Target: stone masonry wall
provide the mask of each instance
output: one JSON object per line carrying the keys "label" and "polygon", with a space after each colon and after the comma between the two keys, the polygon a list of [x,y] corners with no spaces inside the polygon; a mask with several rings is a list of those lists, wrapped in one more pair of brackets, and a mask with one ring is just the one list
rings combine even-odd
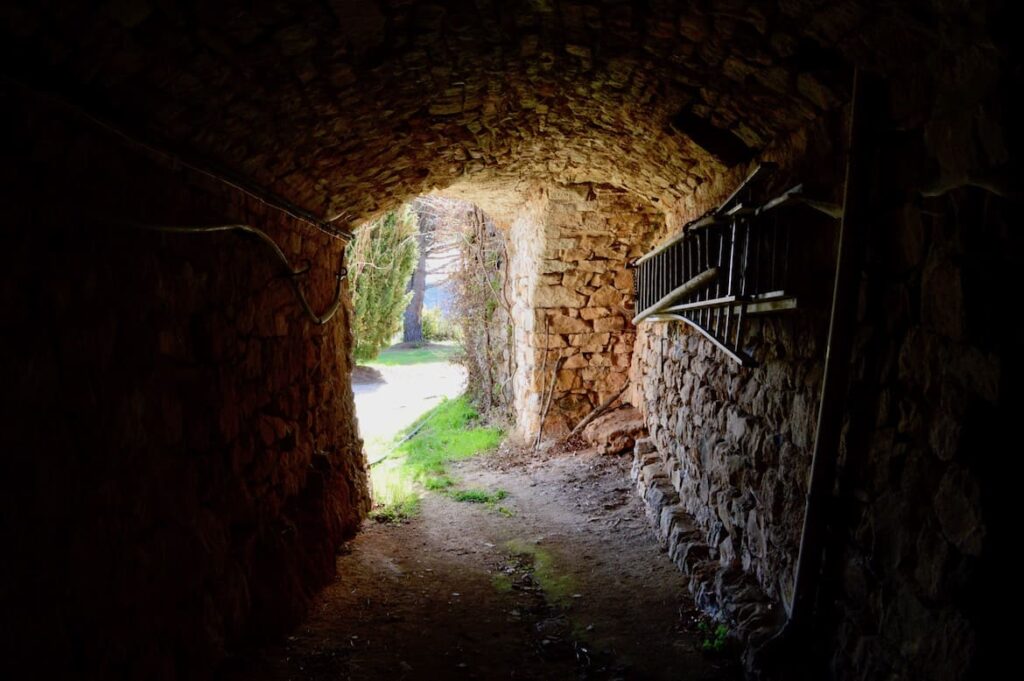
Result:
{"label": "stone masonry wall", "polygon": [[[845,77],[829,48],[869,38],[873,56],[886,47],[894,25],[908,32],[931,19],[902,11],[864,12],[868,2],[847,2],[836,8],[819,2],[667,2],[587,0],[525,2],[343,1],[299,0],[269,5],[238,0],[221,0],[195,11],[154,3],[99,11],[66,3],[28,3],[5,11],[0,46],[14,76],[33,83],[37,62],[93,102],[107,105],[148,132],[240,171],[319,214],[364,219],[413,197],[467,178],[489,178],[511,187],[528,178],[554,183],[609,182],[665,203],[685,198],[723,165],[689,138],[708,127],[731,131],[740,153],[758,148],[840,104]],[[926,39],[923,35],[904,49],[915,52]]]}
{"label": "stone masonry wall", "polygon": [[942,681],[998,675],[998,659],[1010,649],[995,642],[1004,635],[992,620],[992,607],[1000,597],[1000,587],[1012,580],[1008,541],[1015,484],[998,460],[1012,437],[1014,413],[1006,404],[1005,392],[1013,383],[1006,360],[1013,342],[1018,349],[1024,339],[1020,326],[1005,317],[1021,247],[1007,203],[978,189],[959,189],[943,196],[892,204],[874,232],[873,254],[864,278],[848,418],[843,442],[838,519],[843,525],[830,550],[826,602],[834,622],[824,649],[832,651],[829,667],[837,679],[924,678]]}
{"label": "stone masonry wall", "polygon": [[[837,223],[806,209],[798,209],[783,216],[791,227],[794,243],[789,271],[798,273],[788,291],[799,299],[797,311],[748,317],[742,346],[755,358],[756,366],[744,369],[727,357],[699,333],[681,322],[640,324],[631,368],[629,400],[643,412],[662,470],[712,562],[704,567],[705,586],[694,578],[693,589],[713,588],[725,576],[741,572],[753,579],[763,593],[759,597],[777,609],[790,602],[820,390],[827,325],[828,293],[834,262],[834,237]],[[780,141],[762,157],[779,167],[760,191],[765,199],[802,181],[819,198],[836,199],[841,161],[831,155],[841,147],[839,120],[822,121]],[[687,204],[668,207],[668,227],[658,241],[678,232],[682,225],[709,210],[731,193],[751,168],[739,166],[710,180]],[[729,604],[714,603],[716,613]]]}
{"label": "stone masonry wall", "polygon": [[244,222],[268,231],[295,264],[312,266],[301,282],[315,310],[324,310],[333,300],[342,242],[208,179],[155,161],[66,111],[4,91],[2,185],[18,199],[3,216],[7,264],[1,277],[5,429],[2,434],[0,525],[4,558],[0,559],[1,653],[13,675],[46,678],[192,678],[247,642],[277,635],[297,622],[314,591],[334,576],[335,547],[356,530],[368,504],[364,464],[348,382],[350,337],[346,307],[324,327],[307,320],[279,266],[256,240],[232,234],[170,235],[117,226],[123,221],[163,225],[209,225]]}
{"label": "stone masonry wall", "polygon": [[515,435],[523,440],[531,439],[538,429],[541,406],[539,391],[532,390],[534,355],[532,351],[532,339],[535,333],[532,301],[538,281],[537,268],[542,259],[545,245],[544,226],[548,205],[547,191],[540,187],[535,187],[530,194],[530,198],[510,220],[511,224],[508,232],[507,247],[509,255],[509,287],[513,326],[516,372],[513,378],[514,389]]}
{"label": "stone masonry wall", "polygon": [[[631,323],[633,299],[632,275],[625,265],[643,252],[651,236],[661,229],[662,215],[648,204],[623,191],[590,185],[572,185],[545,188],[545,203],[534,207],[529,220],[521,219],[510,234],[516,249],[533,257],[519,268],[514,307],[519,358],[519,386],[517,408],[517,432],[528,439],[538,432],[543,407],[542,394],[555,380],[550,410],[544,422],[545,436],[565,434],[584,416],[626,384],[635,335]],[[565,358],[560,370],[553,374],[559,358]]]}
{"label": "stone masonry wall", "polygon": [[745,335],[745,346],[756,347],[759,366],[749,370],[734,363],[698,333],[680,324],[653,324],[640,335],[636,348],[642,408],[653,442],[663,455],[668,475],[684,507],[704,533],[712,555],[725,569],[739,567],[755,577],[766,594],[776,602],[789,600],[800,533],[822,370],[823,316],[795,314],[751,321]]}
{"label": "stone masonry wall", "polygon": [[[861,218],[850,226],[863,231],[869,247],[859,275],[860,287],[837,487],[828,518],[830,530],[816,620],[805,661],[815,666],[812,678],[858,679],[964,679],[997,677],[1014,645],[992,610],[1012,580],[1016,481],[1003,456],[1020,420],[1009,395],[1022,377],[1019,348],[1024,338],[1014,300],[1023,244],[1014,224],[1019,183],[1011,181],[1014,137],[998,114],[1009,110],[994,51],[953,57],[945,70],[888,74],[868,99],[868,127],[858,146],[868,180],[855,198]],[[751,574],[775,600],[789,598],[820,384],[824,318],[812,314],[767,320],[751,327],[747,340],[761,349],[761,367],[750,371],[731,366],[706,341],[683,329],[641,325],[634,357],[634,398],[644,409],[658,453],[642,455],[636,477],[651,499],[675,493],[693,519],[694,540]],[[954,101],[934,94],[950,91],[957,82],[968,96]],[[660,470],[671,476],[671,488],[661,485]]]}
{"label": "stone masonry wall", "polygon": [[[838,679],[917,678],[944,680],[998,677],[1015,658],[1015,635],[996,614],[1015,575],[1017,477],[1005,460],[1018,438],[1019,412],[1012,397],[1023,376],[1020,357],[1024,334],[1016,308],[1024,247],[1019,228],[1019,202],[1003,195],[1020,143],[997,112],[1012,110],[1006,100],[1014,87],[999,87],[1001,70],[994,51],[969,53],[920,78],[930,85],[913,88],[898,79],[877,84],[865,146],[867,167],[863,196],[867,254],[862,270],[847,417],[843,436],[834,540],[826,554],[828,578],[822,600],[833,619],[819,629],[831,675]],[[968,78],[966,96],[950,102],[928,96]]]}

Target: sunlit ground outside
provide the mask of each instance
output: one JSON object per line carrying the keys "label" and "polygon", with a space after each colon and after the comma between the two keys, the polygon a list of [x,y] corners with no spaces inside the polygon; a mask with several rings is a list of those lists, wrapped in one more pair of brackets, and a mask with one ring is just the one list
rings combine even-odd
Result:
{"label": "sunlit ground outside", "polygon": [[415,514],[420,496],[427,491],[447,491],[457,500],[495,505],[504,497],[501,491],[456,489],[455,481],[447,474],[445,463],[493,450],[501,440],[502,431],[479,423],[476,411],[462,395],[465,385],[465,369],[451,360],[461,351],[455,343],[431,343],[412,346],[400,345],[387,349],[366,365],[379,372],[381,381],[371,381],[365,375],[353,384],[357,414],[371,472],[376,517],[392,521]]}

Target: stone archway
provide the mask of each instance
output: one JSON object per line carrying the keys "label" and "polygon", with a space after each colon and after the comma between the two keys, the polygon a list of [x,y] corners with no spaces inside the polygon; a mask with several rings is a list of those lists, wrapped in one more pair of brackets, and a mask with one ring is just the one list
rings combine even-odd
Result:
{"label": "stone archway", "polygon": [[[840,486],[822,637],[836,677],[964,676],[994,648],[992,619],[963,602],[984,602],[1000,562],[987,528],[1000,528],[1006,479],[975,451],[991,451],[1008,413],[1005,385],[1015,385],[1018,329],[1006,314],[1019,245],[1007,196],[1020,195],[1012,124],[1019,69],[1002,2],[935,3],[910,10],[901,3],[857,1],[643,2],[551,1],[436,3],[344,0],[274,3],[218,2],[37,3],[3,9],[4,100],[11,102],[4,173],[12,191],[9,269],[2,288],[10,333],[5,438],[5,541],[16,550],[3,609],[31,625],[7,641],[12,655],[103,672],[122,669],[157,677],[208,664],[233,646],[293,623],[333,570],[333,549],[356,530],[366,505],[362,456],[351,421],[347,328],[311,325],[278,271],[228,238],[202,244],[124,235],[117,224],[258,224],[301,263],[307,292],[322,308],[331,304],[343,244],[318,227],[345,227],[433,189],[469,195],[521,242],[522,356],[536,368],[522,388],[523,425],[537,421],[536,385],[551,350],[566,350],[553,422],[559,429],[614,386],[631,336],[609,311],[628,295],[618,264],[719,202],[758,159],[778,162],[781,181],[806,182],[835,200],[842,193],[850,78],[855,65],[883,83],[866,149],[872,186],[860,208],[872,249],[864,268],[845,445],[846,485]],[[795,487],[763,483],[780,462],[744,457],[807,418],[807,402],[764,408],[760,383],[803,394],[821,378],[813,367],[776,367],[752,381],[735,381],[711,358],[704,395],[657,417],[678,427],[689,406],[707,409],[701,430],[664,428],[660,455],[684,492],[701,482],[670,462],[686,456],[717,473],[715,494],[699,493],[703,528],[722,568],[746,570],[785,595],[802,504]],[[673,361],[632,363],[648,386],[678,386],[690,357],[709,355],[697,339],[666,338]],[[745,566],[743,552],[783,536],[781,543]],[[800,427],[801,454],[784,477],[798,479],[808,436]],[[720,467],[723,441],[737,466]],[[764,419],[737,435],[749,414]],[[751,502],[773,508],[750,516]]]}

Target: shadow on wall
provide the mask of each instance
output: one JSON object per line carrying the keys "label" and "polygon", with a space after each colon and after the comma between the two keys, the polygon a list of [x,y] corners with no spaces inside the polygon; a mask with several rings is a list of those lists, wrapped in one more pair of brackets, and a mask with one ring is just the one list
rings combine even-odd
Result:
{"label": "shadow on wall", "polygon": [[3,576],[0,582],[3,657],[14,670],[31,670],[33,676],[167,679],[190,676],[244,641],[275,635],[297,622],[313,592],[333,576],[335,546],[355,531],[368,506],[363,459],[347,383],[349,338],[347,309],[323,327],[309,323],[277,264],[260,244],[236,234],[164,235],[110,226],[121,219],[163,225],[205,225],[244,221],[267,231],[294,261],[313,263],[302,283],[317,311],[333,300],[340,242],[222,186],[140,155],[63,111],[8,91],[3,181],[20,200],[7,212],[9,265],[2,274],[5,378],[2,473]]}
{"label": "shadow on wall", "polygon": [[[1022,375],[1019,354],[1024,332],[1012,312],[1023,243],[1012,225],[1016,202],[976,187],[963,187],[924,197],[922,188],[976,172],[969,166],[984,163],[984,154],[953,157],[941,141],[954,134],[969,140],[978,119],[945,118],[926,102],[913,102],[894,80],[862,150],[871,180],[860,207],[869,250],[859,272],[859,293],[838,487],[832,501],[825,574],[810,649],[817,651],[817,672],[838,679],[912,678],[953,679],[989,678],[1012,647],[991,609],[1008,583],[1012,485],[1001,456],[1017,419],[1008,397]],[[707,340],[680,329],[640,329],[636,375],[658,456],[721,569],[738,568],[753,576],[774,600],[790,600],[821,373],[823,319],[800,315],[751,327],[748,342],[761,350],[760,367],[746,372],[722,359]],[[988,160],[1000,168],[1001,151]]]}

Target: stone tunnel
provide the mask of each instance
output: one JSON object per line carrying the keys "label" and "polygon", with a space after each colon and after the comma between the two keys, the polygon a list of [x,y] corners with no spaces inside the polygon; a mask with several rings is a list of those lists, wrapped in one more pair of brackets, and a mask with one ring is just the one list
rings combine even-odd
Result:
{"label": "stone tunnel", "polygon": [[[1020,191],[1017,43],[1005,3],[781,0],[463,0],[449,3],[389,0],[59,3],[6,3],[2,9],[6,266],[3,273],[2,650],[13,678],[206,678],[228,656],[282,637],[301,623],[315,594],[335,578],[335,551],[358,532],[370,505],[366,465],[352,407],[350,304],[342,279],[347,234],[357,225],[417,196],[433,193],[472,201],[487,213],[507,242],[513,326],[515,437],[564,437],[586,413],[617,394],[640,410],[650,436],[634,463],[636,483],[672,560],[687,574],[696,604],[732,617],[748,651],[750,677],[780,678],[766,642],[790,621],[817,679],[969,679],[989,677],[1012,649],[998,604],[1008,591],[1014,418],[1009,405],[1024,333],[1012,313],[1023,244],[1012,217]],[[772,167],[763,199],[796,185],[835,214],[796,213],[792,259],[801,276],[798,310],[750,319],[741,342],[754,361],[742,367],[685,323],[635,322],[634,262],[722,204],[756,168]],[[288,280],[259,244],[230,232],[174,233],[173,228],[242,224],[263,230],[301,275]],[[806,543],[811,506],[821,529]],[[557,360],[549,410],[543,388]]]}

